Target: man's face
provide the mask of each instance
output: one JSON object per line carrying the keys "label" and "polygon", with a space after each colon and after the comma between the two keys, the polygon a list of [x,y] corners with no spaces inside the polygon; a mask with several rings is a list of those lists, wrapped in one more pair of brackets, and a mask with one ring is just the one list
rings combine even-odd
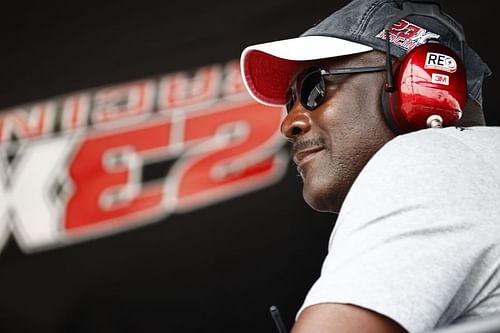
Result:
{"label": "man's face", "polygon": [[[387,126],[383,118],[381,107],[381,94],[386,76],[385,72],[368,73],[325,77],[326,87],[326,95],[324,101],[315,110],[306,110],[298,99],[280,127],[283,133],[292,143],[292,155],[303,181],[303,197],[314,210],[338,213],[348,191],[361,170],[372,156],[381,146],[394,137],[393,133]],[[324,69],[352,67],[379,66],[384,64],[385,56],[377,51],[355,56],[338,58],[333,61],[310,63],[304,69],[312,65],[317,65]],[[295,88],[295,83],[291,86]]]}

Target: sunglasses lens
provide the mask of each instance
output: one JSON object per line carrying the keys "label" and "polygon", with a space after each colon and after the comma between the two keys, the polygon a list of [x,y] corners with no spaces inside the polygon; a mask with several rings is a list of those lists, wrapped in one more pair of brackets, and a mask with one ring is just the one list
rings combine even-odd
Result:
{"label": "sunglasses lens", "polygon": [[287,113],[290,113],[292,108],[296,101],[296,96],[295,92],[291,89],[290,88],[287,94],[288,96],[288,101],[286,105],[286,109]]}
{"label": "sunglasses lens", "polygon": [[321,72],[319,68],[314,68],[309,70],[305,73],[301,82],[300,89],[300,94],[301,102],[307,110],[312,110],[319,106],[322,102],[324,98],[325,94],[325,83],[322,76]]}

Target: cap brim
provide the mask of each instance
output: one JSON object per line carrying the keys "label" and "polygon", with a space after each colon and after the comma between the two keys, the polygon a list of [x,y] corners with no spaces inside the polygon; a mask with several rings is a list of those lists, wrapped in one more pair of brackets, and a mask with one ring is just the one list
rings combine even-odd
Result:
{"label": "cap brim", "polygon": [[370,51],[372,47],[338,38],[325,36],[307,36],[248,46],[243,51],[240,60],[241,71],[244,84],[251,96],[260,103],[273,106],[285,105],[287,101],[286,94],[292,79],[301,62],[342,56]]}

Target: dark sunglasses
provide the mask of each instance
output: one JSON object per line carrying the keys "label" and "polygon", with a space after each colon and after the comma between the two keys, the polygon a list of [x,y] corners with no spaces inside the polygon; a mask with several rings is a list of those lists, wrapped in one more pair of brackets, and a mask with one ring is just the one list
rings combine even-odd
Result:
{"label": "dark sunglasses", "polygon": [[[327,70],[322,69],[319,67],[314,66],[309,68],[303,72],[303,74],[299,76],[299,80],[297,82],[297,91],[298,89],[301,104],[308,110],[314,110],[323,102],[326,94],[326,85],[323,76],[353,74],[362,73],[366,73],[383,71],[387,70],[386,66],[367,67],[347,68],[342,68]],[[289,113],[297,99],[297,95],[291,87],[288,92],[288,101],[286,105],[287,114]]]}

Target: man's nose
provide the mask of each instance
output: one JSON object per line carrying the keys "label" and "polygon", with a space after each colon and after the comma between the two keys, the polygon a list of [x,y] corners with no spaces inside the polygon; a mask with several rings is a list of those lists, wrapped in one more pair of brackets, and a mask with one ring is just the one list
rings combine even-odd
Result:
{"label": "man's nose", "polygon": [[283,120],[281,126],[281,132],[288,140],[292,141],[298,137],[309,131],[311,124],[311,120],[309,112],[304,108],[297,103]]}

